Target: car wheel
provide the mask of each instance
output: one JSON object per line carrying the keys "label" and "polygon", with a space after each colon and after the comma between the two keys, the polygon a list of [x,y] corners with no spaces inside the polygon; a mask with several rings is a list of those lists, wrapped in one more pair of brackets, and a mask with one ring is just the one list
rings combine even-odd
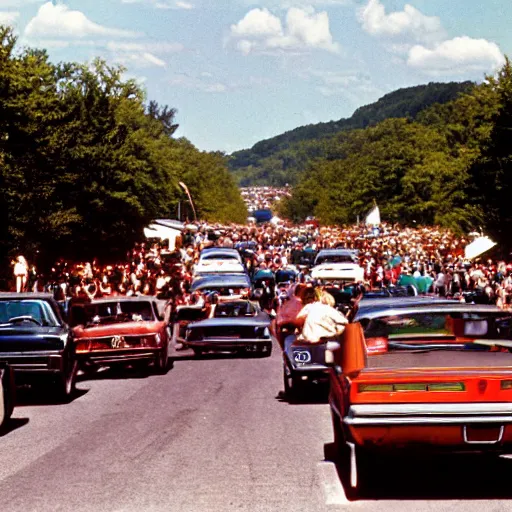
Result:
{"label": "car wheel", "polygon": [[283,368],[284,390],[285,394],[289,401],[295,401],[299,398],[302,393],[304,386],[302,382],[289,368],[287,364],[283,362]]}
{"label": "car wheel", "polygon": [[368,489],[368,479],[369,475],[368,470],[369,466],[368,461],[368,455],[362,448],[351,443],[345,443],[343,438],[338,454],[338,462],[344,485],[347,498],[352,501],[361,499],[364,495],[365,489]]}
{"label": "car wheel", "polygon": [[57,376],[55,383],[55,388],[58,401],[67,402],[71,400],[76,390],[76,381],[78,369],[78,360],[74,360],[69,363],[70,369],[65,373]]}
{"label": "car wheel", "polygon": [[166,374],[168,370],[169,363],[168,348],[169,348],[167,342],[165,345],[156,357],[154,365],[156,373],[161,374]]}

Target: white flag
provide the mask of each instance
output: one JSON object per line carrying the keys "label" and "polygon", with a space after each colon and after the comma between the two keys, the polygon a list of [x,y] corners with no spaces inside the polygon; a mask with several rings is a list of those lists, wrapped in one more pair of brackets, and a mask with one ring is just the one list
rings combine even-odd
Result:
{"label": "white flag", "polygon": [[365,221],[366,225],[373,225],[375,226],[380,225],[381,221],[380,216],[380,211],[378,207],[379,206],[375,206],[367,216]]}
{"label": "white flag", "polygon": [[494,247],[497,244],[486,236],[481,236],[465,247],[465,259],[473,259],[479,256]]}

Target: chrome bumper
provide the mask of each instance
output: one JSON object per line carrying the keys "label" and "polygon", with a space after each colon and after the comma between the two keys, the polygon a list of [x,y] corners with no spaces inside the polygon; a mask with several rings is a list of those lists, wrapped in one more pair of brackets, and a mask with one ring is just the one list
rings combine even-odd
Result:
{"label": "chrome bumper", "polygon": [[36,351],[32,352],[24,352],[0,353],[0,363],[6,363],[17,373],[59,373],[63,372],[64,366],[64,357],[62,352],[52,351]]}
{"label": "chrome bumper", "polygon": [[493,423],[502,425],[507,424],[512,424],[512,403],[488,403],[454,404],[447,403],[443,404],[363,404],[351,406],[343,422],[349,426],[386,426],[423,425],[455,425],[488,424]]}

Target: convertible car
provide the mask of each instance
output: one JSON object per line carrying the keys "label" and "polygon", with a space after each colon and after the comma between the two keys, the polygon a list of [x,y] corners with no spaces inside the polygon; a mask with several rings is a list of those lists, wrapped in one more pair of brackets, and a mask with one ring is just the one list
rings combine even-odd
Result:
{"label": "convertible car", "polygon": [[54,394],[59,400],[68,401],[74,393],[78,366],[76,357],[72,331],[64,321],[57,303],[51,294],[19,293],[1,293],[0,298],[0,363],[7,364],[12,368],[19,380],[32,380],[38,377],[46,378],[52,385]]}
{"label": "convertible car", "polygon": [[149,296],[133,297],[120,296],[93,300],[85,303],[70,305],[70,316],[71,324],[74,328],[77,356],[84,367],[94,367],[99,364],[103,365],[141,363],[153,363],[154,370],[164,374],[168,367],[169,332],[167,323],[164,319],[160,301]]}
{"label": "convertible car", "polygon": [[218,352],[236,352],[251,353],[265,357],[271,356],[272,347],[272,338],[270,332],[271,319],[268,314],[260,309],[259,305],[248,300],[231,300],[233,301],[222,302],[212,305],[208,318],[188,324],[184,342],[184,346],[193,349],[196,354],[213,351]]}
{"label": "convertible car", "polygon": [[512,315],[493,306],[432,304],[368,312],[362,321],[348,325],[340,343],[327,343],[326,362],[330,367],[330,406],[333,419],[335,445],[343,467],[348,471],[351,491],[356,494],[364,480],[365,470],[369,469],[367,462],[372,455],[427,454],[441,453],[506,454],[512,452]]}

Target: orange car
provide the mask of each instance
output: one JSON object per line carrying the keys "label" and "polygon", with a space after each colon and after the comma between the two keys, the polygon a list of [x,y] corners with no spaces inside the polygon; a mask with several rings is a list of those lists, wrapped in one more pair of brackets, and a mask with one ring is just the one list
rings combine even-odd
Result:
{"label": "orange car", "polygon": [[348,469],[352,491],[357,490],[362,478],[361,471],[377,452],[380,458],[387,453],[395,456],[401,452],[434,453],[490,453],[498,455],[512,452],[512,315],[493,306],[432,304],[428,306],[373,311],[360,322],[348,325],[340,343],[328,344],[325,361],[330,367],[330,404],[333,420],[335,445],[344,467]]}

